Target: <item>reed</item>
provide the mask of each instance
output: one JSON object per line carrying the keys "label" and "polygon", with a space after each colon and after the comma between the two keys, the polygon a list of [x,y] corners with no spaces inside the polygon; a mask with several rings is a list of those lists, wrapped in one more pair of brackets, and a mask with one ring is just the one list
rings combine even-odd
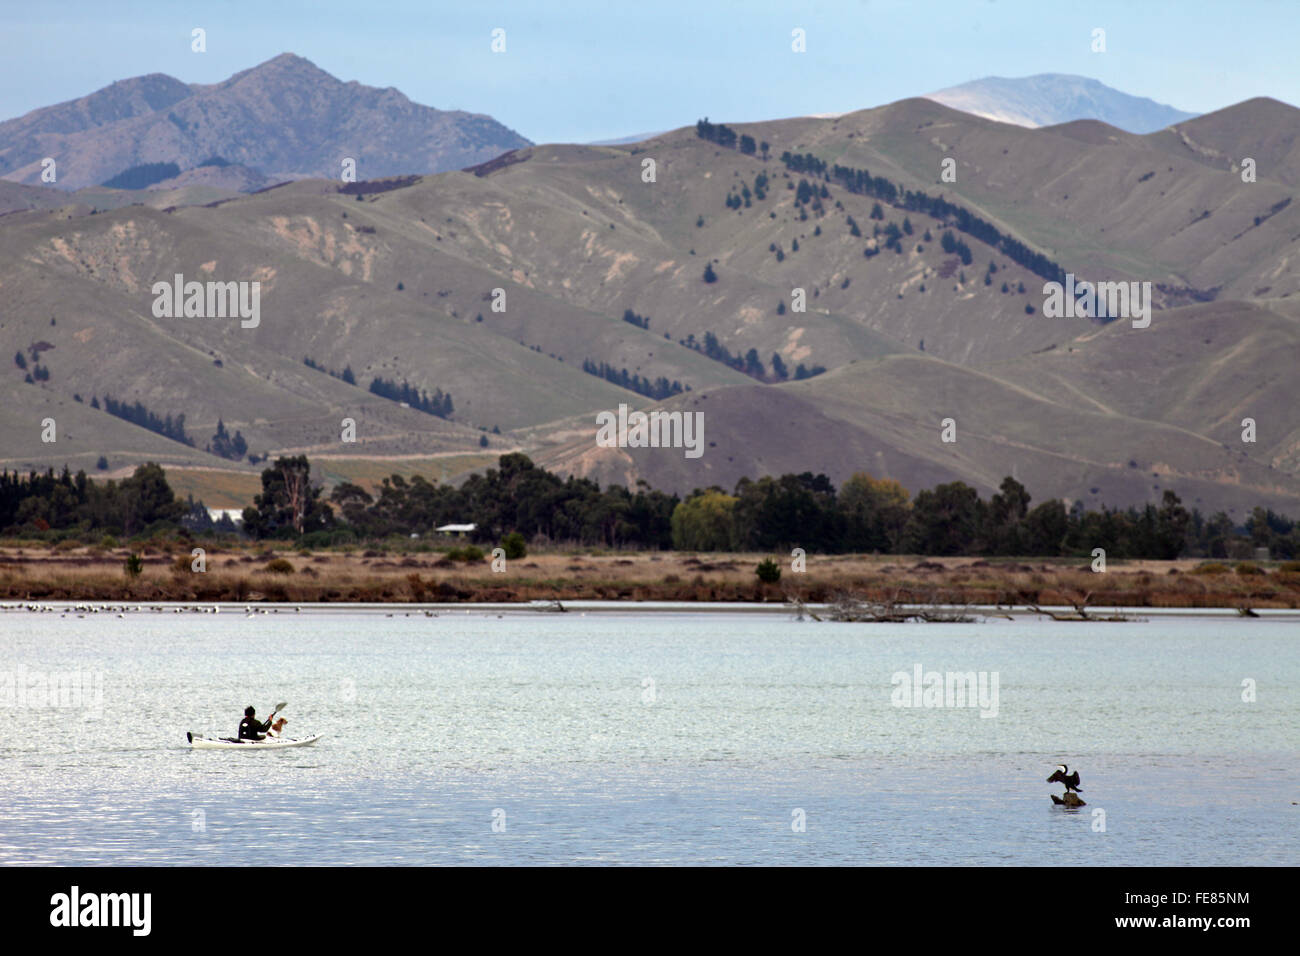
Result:
{"label": "reed", "polygon": [[0,599],[338,602],[342,601],[414,602],[567,600],[782,601],[788,596],[815,603],[830,601],[836,593],[853,592],[873,601],[936,599],[955,604],[1072,604],[1087,597],[1089,606],[1300,608],[1300,572],[1259,565],[1256,573],[1202,568],[1199,561],[1113,563],[1106,573],[1093,574],[1085,563],[1028,563],[1032,558],[1009,561],[864,555],[809,556],[805,573],[795,573],[785,563],[779,583],[761,585],[754,570],[764,554],[696,554],[667,552],[531,551],[526,560],[510,562],[503,573],[493,573],[489,560],[447,560],[441,552],[400,552],[391,550],[319,549],[310,553],[265,544],[208,548],[206,573],[192,572],[189,543],[156,542],[141,550],[143,570],[133,581],[121,574],[127,548],[49,546],[28,541],[0,541]]}

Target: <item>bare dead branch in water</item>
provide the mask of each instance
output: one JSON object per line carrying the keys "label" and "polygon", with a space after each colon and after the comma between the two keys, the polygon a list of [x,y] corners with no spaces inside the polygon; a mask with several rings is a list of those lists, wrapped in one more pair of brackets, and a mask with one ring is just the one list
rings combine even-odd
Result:
{"label": "bare dead branch in water", "polygon": [[1087,612],[1087,606],[1094,592],[1089,591],[1080,599],[1071,601],[1074,610],[1070,612],[1061,612],[1044,609],[1036,605],[1030,604],[1025,605],[1031,612],[1048,617],[1054,621],[1071,622],[1116,622],[1143,621],[1144,619],[1118,612],[1105,616],[1091,615]]}
{"label": "bare dead branch in water", "polygon": [[785,606],[794,612],[798,621],[802,621],[805,614],[814,620],[820,623],[823,619],[810,609],[798,595],[792,594],[787,594]]}
{"label": "bare dead branch in water", "polygon": [[[970,623],[976,619],[968,613],[969,603],[959,609],[947,607],[939,603],[933,594],[927,602],[914,605],[905,605],[900,600],[900,593],[897,589],[892,596],[881,600],[871,600],[852,592],[838,592],[830,604],[828,620],[838,622],[863,623],[900,623],[914,621],[929,623]],[[823,620],[809,609],[797,596],[787,595],[787,604],[801,620],[804,613],[817,622]]]}

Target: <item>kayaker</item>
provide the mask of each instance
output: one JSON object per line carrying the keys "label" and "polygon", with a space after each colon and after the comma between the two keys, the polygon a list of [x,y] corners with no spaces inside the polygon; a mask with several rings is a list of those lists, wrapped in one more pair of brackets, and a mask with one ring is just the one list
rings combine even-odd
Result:
{"label": "kayaker", "polygon": [[243,720],[239,723],[238,739],[259,741],[265,739],[264,735],[271,729],[271,722],[262,723],[256,719],[254,706],[249,705],[245,710]]}

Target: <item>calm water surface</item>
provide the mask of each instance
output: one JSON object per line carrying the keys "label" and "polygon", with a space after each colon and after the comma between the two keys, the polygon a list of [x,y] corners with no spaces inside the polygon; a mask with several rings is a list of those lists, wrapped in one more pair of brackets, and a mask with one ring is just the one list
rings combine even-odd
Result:
{"label": "calm water surface", "polygon": [[[1300,853],[1300,622],[1183,618],[1119,624],[1058,624],[1023,618],[962,625],[844,625],[749,614],[616,614],[311,612],[247,615],[0,613],[0,863],[83,864],[699,864],[1297,864]],[[277,700],[289,700],[287,733],[327,735],[315,748],[257,753],[188,750],[184,731],[232,736],[247,703],[265,711]],[[891,702],[894,674],[981,671],[997,682],[997,707],[898,707]],[[1081,772],[1086,809],[1070,813],[1051,806],[1046,778],[1062,760]],[[41,675],[73,673],[86,679],[91,698],[56,707],[35,698]],[[1255,681],[1255,701],[1242,700],[1247,679]]]}

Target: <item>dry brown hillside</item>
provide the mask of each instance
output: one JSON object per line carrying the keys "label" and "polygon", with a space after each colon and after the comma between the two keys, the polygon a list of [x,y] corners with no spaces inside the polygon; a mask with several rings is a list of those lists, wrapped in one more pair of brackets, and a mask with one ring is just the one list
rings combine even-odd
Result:
{"label": "dry brown hillside", "polygon": [[[897,478],[913,490],[956,477],[988,490],[1013,473],[1035,494],[1127,506],[1172,488],[1206,511],[1263,505],[1300,513],[1300,428],[1293,375],[1300,353],[1296,302],[1299,223],[1293,184],[1271,172],[1300,123],[1300,111],[1257,100],[1182,125],[1219,150],[1230,140],[1262,157],[1258,182],[1170,146],[1166,133],[1138,137],[1091,121],[1033,130],[991,122],[922,99],[829,119],[806,118],[733,126],[769,149],[749,155],[683,129],[628,147],[533,146],[468,170],[353,185],[310,179],[202,205],[45,206],[47,190],[9,200],[21,209],[0,218],[0,330],[12,350],[36,353],[50,377],[25,385],[24,371],[4,358],[3,466],[91,465],[108,444],[116,456],[256,472],[255,466],[204,455],[219,418],[258,452],[372,458],[473,454],[519,448],[558,470],[685,491],[767,472],[825,472],[839,482],[858,469]],[[781,162],[785,151],[857,168],[955,204],[1029,250],[1086,279],[1151,282],[1156,309],[1149,329],[1085,318],[1045,318],[1042,275],[944,217],[902,208]],[[663,407],[705,412],[706,454],[687,460],[679,450],[596,449],[594,414],[621,404],[647,409],[665,395]],[[178,273],[196,280],[261,282],[261,324],[247,330],[236,320],[155,318],[151,286]],[[85,407],[106,393],[185,418],[193,449]],[[449,420],[404,407],[367,390],[375,377],[454,397]],[[71,416],[56,448],[41,442],[39,423],[52,406]],[[357,421],[357,444],[340,443],[340,421]],[[1239,440],[1244,417],[1257,421],[1257,443]],[[956,159],[956,183],[939,181],[943,158]],[[957,442],[939,441],[944,418],[955,420]],[[795,382],[797,367],[826,372]],[[618,382],[583,370],[604,365]],[[948,231],[967,251],[944,249]],[[348,367],[357,386],[330,375]]]}

